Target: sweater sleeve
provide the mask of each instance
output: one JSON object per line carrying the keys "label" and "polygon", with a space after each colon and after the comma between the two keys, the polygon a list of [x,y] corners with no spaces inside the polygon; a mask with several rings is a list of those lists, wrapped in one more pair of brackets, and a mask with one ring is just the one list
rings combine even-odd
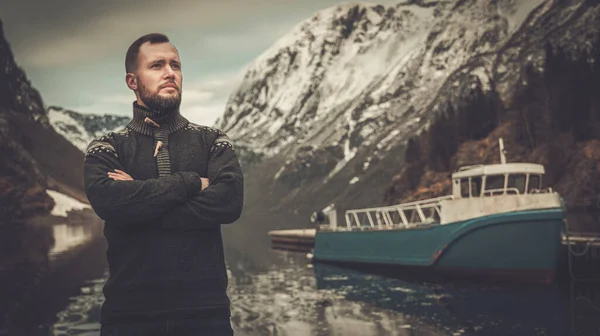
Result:
{"label": "sweater sleeve", "polygon": [[117,169],[126,171],[120,161],[115,146],[114,138],[110,136],[104,136],[91,142],[86,151],[84,165],[84,179],[85,191],[92,208],[101,219],[114,222],[124,226],[130,226],[142,223],[149,220],[155,220],[177,205],[182,204],[197,190],[201,189],[201,179],[197,173],[189,172],[182,172],[169,176],[145,180],[116,181],[108,177],[108,172]]}
{"label": "sweater sleeve", "polygon": [[209,152],[208,165],[208,177],[211,185],[200,191],[200,189],[182,205],[177,207],[163,218],[163,227],[169,229],[203,229],[216,227],[222,224],[229,224],[234,222],[240,217],[243,206],[243,174],[232,143],[224,133],[220,132],[218,136],[214,142]]}

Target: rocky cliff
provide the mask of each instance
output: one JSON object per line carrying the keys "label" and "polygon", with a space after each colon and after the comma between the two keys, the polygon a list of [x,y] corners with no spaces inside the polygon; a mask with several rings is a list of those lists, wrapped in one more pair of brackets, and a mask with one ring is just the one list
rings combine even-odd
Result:
{"label": "rocky cliff", "polygon": [[82,169],[83,153],[56,132],[50,125],[41,96],[37,90],[33,88],[24,71],[16,64],[9,44],[4,37],[1,20],[0,22],[0,154],[2,158],[0,162],[0,222],[4,222],[49,212],[54,207],[54,202],[45,191],[50,187],[83,200]]}
{"label": "rocky cliff", "polygon": [[38,92],[31,86],[24,73],[15,63],[9,44],[4,38],[1,21],[0,24],[0,61],[2,77],[0,79],[0,152],[2,156],[0,163],[0,218],[7,220],[39,212],[51,210],[54,204],[52,199],[44,192],[47,185],[47,180],[28,150],[29,144],[24,140],[27,136],[22,130],[17,129],[17,120],[41,122],[47,124],[47,119],[44,112],[42,100]]}

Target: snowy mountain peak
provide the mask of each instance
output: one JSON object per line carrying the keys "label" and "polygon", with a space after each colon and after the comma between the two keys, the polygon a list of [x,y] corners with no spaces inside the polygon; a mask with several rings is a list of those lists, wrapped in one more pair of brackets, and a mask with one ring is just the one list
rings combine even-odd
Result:
{"label": "snowy mountain peak", "polygon": [[[351,2],[325,9],[297,25],[253,62],[238,89],[230,98],[224,116],[216,122],[242,146],[263,157],[270,157],[295,144],[327,146],[339,146],[343,152],[350,153],[357,142],[373,143],[383,139],[377,131],[408,111],[421,111],[426,108],[447,77],[462,66],[474,55],[493,51],[505,41],[525,17],[542,0],[501,0],[494,2],[473,0],[469,1],[409,1],[390,6]],[[480,71],[482,83],[487,81],[485,71]],[[295,153],[294,148],[285,151]]]}
{"label": "snowy mountain peak", "polygon": [[60,134],[72,143],[84,153],[88,145],[93,139],[109,132],[118,130],[122,128],[129,122],[130,118],[128,117],[107,114],[103,115],[99,115],[83,114],[69,110],[54,106],[50,106],[47,111],[51,126]]}
{"label": "snowy mountain peak", "polygon": [[[277,154],[286,145],[322,133],[320,126],[329,124],[343,111],[347,112],[357,96],[375,88],[388,74],[389,70],[410,59],[415,47],[424,42],[435,13],[435,6],[424,6],[417,3],[402,3],[392,7],[362,3],[347,3],[326,9],[299,24],[255,60],[248,70],[237,92],[232,96],[222,119],[217,121],[217,125],[233,136],[240,145],[260,151],[260,155],[271,156]],[[343,133],[330,136],[328,143],[334,143],[340,140]],[[355,121],[361,117],[351,114],[341,119]],[[351,127],[350,122],[346,125],[335,125],[335,130]]]}

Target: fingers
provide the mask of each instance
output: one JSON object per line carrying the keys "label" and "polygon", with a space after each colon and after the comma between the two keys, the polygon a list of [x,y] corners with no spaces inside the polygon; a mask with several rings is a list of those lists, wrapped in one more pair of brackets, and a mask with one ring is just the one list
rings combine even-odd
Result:
{"label": "fingers", "polygon": [[201,177],[201,179],[202,185],[201,190],[203,190],[209,186],[209,180],[210,179],[206,178]]}
{"label": "fingers", "polygon": [[117,169],[115,169],[115,173],[116,172],[120,174],[128,177],[131,178],[131,176],[125,172],[121,170]]}
{"label": "fingers", "polygon": [[133,180],[133,178],[123,171],[117,170],[114,171],[118,171],[118,173],[110,172],[108,172],[108,176],[113,179],[116,180],[126,181],[127,180]]}

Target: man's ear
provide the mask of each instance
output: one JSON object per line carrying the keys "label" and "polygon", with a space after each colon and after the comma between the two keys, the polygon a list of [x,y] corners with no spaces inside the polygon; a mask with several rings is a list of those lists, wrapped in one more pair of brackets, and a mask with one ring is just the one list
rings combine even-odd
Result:
{"label": "man's ear", "polygon": [[126,83],[129,88],[134,91],[136,91],[138,88],[138,83],[136,75],[132,73],[127,73],[126,76]]}

